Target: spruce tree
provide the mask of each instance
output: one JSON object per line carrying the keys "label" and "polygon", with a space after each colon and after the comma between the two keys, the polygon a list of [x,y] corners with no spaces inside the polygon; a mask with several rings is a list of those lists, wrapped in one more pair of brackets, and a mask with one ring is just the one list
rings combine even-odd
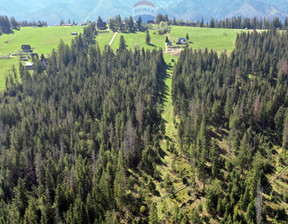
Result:
{"label": "spruce tree", "polygon": [[150,45],[150,41],[151,41],[149,30],[147,30],[146,33],[146,44],[149,45]]}
{"label": "spruce tree", "polygon": [[129,32],[132,32],[134,29],[134,23],[133,18],[134,17],[130,16],[128,22]]}
{"label": "spruce tree", "polygon": [[168,36],[166,36],[165,43],[169,43],[169,39]]}
{"label": "spruce tree", "polygon": [[188,43],[189,39],[189,35],[190,34],[186,33],[186,40]]}
{"label": "spruce tree", "polygon": [[120,40],[119,50],[121,50],[121,51],[126,49],[126,42],[123,35],[121,35]]}
{"label": "spruce tree", "polygon": [[284,122],[283,138],[283,141],[282,146],[284,151],[284,155],[286,155],[287,144],[288,136],[288,109],[287,109]]}
{"label": "spruce tree", "polygon": [[157,207],[155,203],[153,203],[150,209],[150,210],[149,214],[150,212],[149,219],[149,224],[158,224],[160,223],[158,215]]}

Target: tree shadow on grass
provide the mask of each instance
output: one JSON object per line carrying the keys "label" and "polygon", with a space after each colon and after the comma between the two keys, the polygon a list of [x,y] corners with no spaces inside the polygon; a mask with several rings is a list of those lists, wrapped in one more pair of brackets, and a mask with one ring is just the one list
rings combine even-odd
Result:
{"label": "tree shadow on grass", "polygon": [[153,44],[152,45],[151,43],[147,45],[150,46],[156,48],[157,46]]}
{"label": "tree shadow on grass", "polygon": [[166,80],[172,77],[167,73],[167,71],[172,69],[172,66],[167,64],[166,63],[165,69],[165,73],[160,75],[159,78],[159,82],[160,86],[159,91],[160,97],[160,101],[162,105],[162,108],[164,108],[165,104],[168,100],[168,96],[170,96],[169,89],[169,88],[166,84]]}
{"label": "tree shadow on grass", "polygon": [[[164,158],[167,154],[164,150],[163,151],[161,147],[159,150],[159,154],[162,159],[164,159]],[[159,162],[162,163],[162,161]]]}

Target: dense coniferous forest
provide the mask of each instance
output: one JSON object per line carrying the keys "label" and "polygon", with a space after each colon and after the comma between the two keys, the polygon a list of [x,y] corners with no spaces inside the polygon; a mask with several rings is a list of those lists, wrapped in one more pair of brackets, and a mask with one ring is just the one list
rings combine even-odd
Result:
{"label": "dense coniferous forest", "polygon": [[[273,209],[263,203],[262,193],[269,195],[274,193],[266,175],[273,172],[274,154],[273,146],[279,146],[283,148],[282,154],[278,155],[280,161],[284,161],[287,147],[288,107],[288,53],[288,36],[286,32],[280,33],[275,30],[263,33],[243,33],[237,36],[236,48],[229,57],[224,52],[219,58],[216,52],[205,50],[194,51],[190,48],[183,51],[175,68],[173,78],[173,99],[175,114],[179,117],[178,136],[181,149],[190,160],[191,164],[195,171],[193,179],[202,187],[201,191],[205,195],[207,211],[212,215],[220,218],[222,223],[259,223],[267,223],[267,217],[271,217],[275,222],[286,223],[288,218],[284,208]],[[218,143],[222,142],[224,137],[227,147],[220,147]],[[287,201],[287,190],[285,194],[277,196]],[[205,185],[210,185],[206,189]]]}
{"label": "dense coniferous forest", "polygon": [[221,20],[213,18],[210,19],[210,21],[204,21],[204,19],[198,20],[197,22],[189,21],[183,21],[183,19],[176,20],[175,16],[172,20],[169,19],[167,13],[166,15],[158,14],[156,17],[155,22],[156,24],[160,24],[160,22],[167,22],[171,25],[190,26],[204,27],[215,28],[240,29],[271,29],[275,28],[282,29],[287,29],[288,27],[288,17],[286,17],[283,21],[279,18],[278,17],[272,18],[256,18],[258,17],[250,18],[240,16],[236,17],[221,19]]}
{"label": "dense coniferous forest", "polygon": [[0,35],[3,33],[8,34],[13,32],[13,29],[17,29],[21,26],[39,26],[37,27],[47,26],[47,22],[43,21],[34,22],[36,21],[30,22],[25,21],[19,22],[18,23],[14,17],[8,18],[8,16],[1,16],[0,14]]}
{"label": "dense coniferous forest", "polygon": [[15,19],[13,16],[10,20],[7,16],[1,16],[0,14],[0,36],[2,33],[6,33],[7,34],[12,32],[12,30],[16,28],[17,26],[18,28],[18,21],[17,23]]}
{"label": "dense coniferous forest", "polygon": [[[120,37],[120,45],[116,53],[107,45],[102,52],[95,43],[96,23],[92,23],[68,45],[61,41],[56,51],[52,51],[47,59],[48,67],[44,69],[38,57],[33,57],[34,68],[31,72],[21,64],[18,72],[13,68],[6,80],[6,88],[0,97],[0,223],[150,223],[207,223],[211,217],[219,223],[286,223],[288,218],[284,208],[268,204],[288,201],[288,192],[275,192],[269,178],[276,173],[276,165],[287,166],[286,152],[288,139],[288,33],[274,28],[284,28],[288,23],[277,25],[266,24],[272,30],[260,33],[255,30],[262,21],[248,21],[254,31],[237,35],[236,48],[231,54],[224,53],[220,54],[212,50],[196,50],[185,48],[174,66],[172,88],[172,95],[177,139],[176,143],[165,134],[165,122],[162,115],[167,89],[165,82],[169,66],[165,63],[162,50],[127,50],[124,36]],[[177,206],[173,214],[164,210],[171,205],[164,204],[160,212],[156,202],[166,197],[181,201],[176,195],[174,186],[170,179],[161,178],[158,167],[162,163],[164,138],[167,144],[167,150],[175,156],[173,162],[184,157],[191,169],[183,175],[182,182],[203,205],[208,221],[204,218],[202,205],[188,211]],[[110,19],[110,28],[122,32],[144,31],[147,27],[142,24],[141,16],[135,25],[131,16],[122,21],[121,15]],[[210,27],[243,28],[247,26],[248,20],[234,18],[221,22],[210,20]],[[169,194],[156,195],[156,179]],[[156,20],[169,22],[168,16],[159,15]],[[7,17],[0,18],[10,23],[10,32],[15,28]],[[150,34],[147,30],[146,43],[150,44]],[[100,17],[97,24],[104,23]],[[166,213],[161,218],[159,213]]]}
{"label": "dense coniferous forest", "polygon": [[[260,18],[260,19],[256,17],[252,18],[244,18],[240,16],[238,17],[228,18],[220,20],[215,19],[213,18],[212,17],[208,24],[207,22],[207,27],[214,28],[218,28],[239,29],[271,29],[275,28],[282,29],[287,29],[288,27],[288,18],[286,17],[284,21],[283,21],[277,17],[273,18],[274,19],[266,18]],[[198,26],[202,27],[204,26],[204,22],[203,21],[197,22]]]}
{"label": "dense coniferous forest", "polygon": [[102,53],[97,46],[90,45],[91,29],[86,27],[84,35],[80,35],[73,40],[70,47],[61,42],[57,51],[52,52],[47,70],[43,71],[40,63],[35,59],[36,68],[32,74],[20,65],[21,83],[13,73],[7,80],[7,87],[0,101],[0,143],[1,147],[0,156],[0,215],[1,223],[118,223],[124,216],[126,222],[131,222],[133,217],[139,216],[140,206],[151,206],[146,204],[130,170],[140,169],[153,174],[153,163],[157,161],[160,149],[158,136],[161,126],[161,106],[164,91],[163,80],[166,76],[165,64],[162,51],[126,50],[125,40],[122,41],[118,51],[114,53],[108,46]]}

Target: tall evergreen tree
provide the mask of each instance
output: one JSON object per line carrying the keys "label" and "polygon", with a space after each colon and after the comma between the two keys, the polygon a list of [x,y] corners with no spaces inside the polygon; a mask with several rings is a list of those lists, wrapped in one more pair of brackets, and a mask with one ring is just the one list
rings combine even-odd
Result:
{"label": "tall evergreen tree", "polygon": [[121,50],[125,50],[126,48],[126,42],[123,35],[122,34],[120,38],[120,42],[119,49]]}
{"label": "tall evergreen tree", "polygon": [[149,224],[158,224],[160,223],[158,215],[157,207],[155,203],[153,203],[150,209],[150,210],[149,214],[150,212],[149,219]]}
{"label": "tall evergreen tree", "polygon": [[146,33],[146,44],[149,45],[150,45],[150,41],[151,41],[149,30],[147,30]]}

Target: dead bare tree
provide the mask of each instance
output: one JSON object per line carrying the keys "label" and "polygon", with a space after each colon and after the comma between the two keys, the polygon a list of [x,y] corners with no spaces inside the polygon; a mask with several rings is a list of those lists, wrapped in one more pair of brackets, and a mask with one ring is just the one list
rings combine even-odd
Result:
{"label": "dead bare tree", "polygon": [[194,127],[194,119],[196,112],[196,108],[197,104],[196,106],[196,101],[194,97],[193,97],[191,101],[189,106],[191,119],[192,125],[192,130]]}
{"label": "dead bare tree", "polygon": [[126,125],[126,129],[124,133],[124,155],[125,157],[128,161],[130,166],[133,166],[133,164],[137,154],[136,149],[137,149],[136,140],[137,136],[136,135],[136,129],[134,128],[131,120],[129,120]]}
{"label": "dead bare tree", "polygon": [[136,105],[136,118],[140,127],[141,130],[143,126],[143,118],[144,106],[142,102],[143,101],[138,101]]}
{"label": "dead bare tree", "polygon": [[109,140],[110,144],[114,147],[114,143],[115,137],[114,128],[112,122],[111,122],[109,126]]}
{"label": "dead bare tree", "polygon": [[254,112],[253,110],[254,118],[255,122],[258,124],[260,120],[260,104],[261,106],[260,96],[258,95],[255,100],[254,105]]}
{"label": "dead bare tree", "polygon": [[284,123],[283,136],[283,141],[282,146],[284,151],[284,155],[286,155],[287,142],[288,138],[288,111],[287,109]]}
{"label": "dead bare tree", "polygon": [[261,222],[262,211],[263,203],[263,187],[261,185],[261,179],[260,179],[257,187],[257,191],[256,206],[256,218],[257,224],[260,224]]}

